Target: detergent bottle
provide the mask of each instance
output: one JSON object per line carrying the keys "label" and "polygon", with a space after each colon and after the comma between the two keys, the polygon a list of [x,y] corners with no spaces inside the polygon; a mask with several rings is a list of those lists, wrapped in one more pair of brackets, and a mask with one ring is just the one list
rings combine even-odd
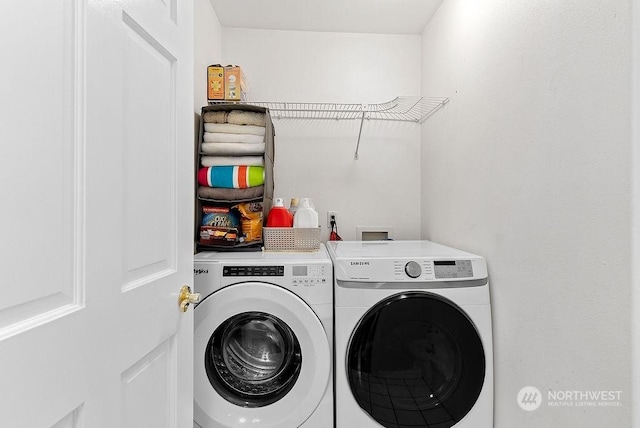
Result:
{"label": "detergent bottle", "polygon": [[293,227],[304,228],[315,228],[319,227],[318,217],[318,213],[311,206],[309,198],[300,198],[298,208],[295,214],[293,223]]}
{"label": "detergent bottle", "polygon": [[268,213],[266,227],[292,227],[293,223],[293,216],[284,205],[284,198],[275,198],[273,207],[271,209]]}

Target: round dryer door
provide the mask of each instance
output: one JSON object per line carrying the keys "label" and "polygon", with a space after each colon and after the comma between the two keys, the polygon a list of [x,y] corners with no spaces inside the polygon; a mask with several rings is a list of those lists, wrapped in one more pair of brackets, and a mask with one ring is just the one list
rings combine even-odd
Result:
{"label": "round dryer door", "polygon": [[485,354],[480,336],[472,322],[458,306],[441,296],[423,292],[406,292],[386,298],[366,313],[354,331],[347,352],[347,372],[351,390],[360,407],[384,427],[436,426],[440,428],[452,427],[469,412],[480,395],[485,377]]}
{"label": "round dryer door", "polygon": [[249,425],[263,428],[301,425],[316,409],[326,392],[330,376],[331,357],[329,340],[321,321],[310,306],[292,292],[281,287],[266,283],[248,282],[225,287],[210,295],[195,307],[194,362],[194,420],[203,428],[233,427]]}

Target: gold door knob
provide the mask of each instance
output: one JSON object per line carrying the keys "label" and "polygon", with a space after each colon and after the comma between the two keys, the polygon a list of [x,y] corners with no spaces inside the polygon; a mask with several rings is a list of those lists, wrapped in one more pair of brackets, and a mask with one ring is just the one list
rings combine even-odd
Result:
{"label": "gold door knob", "polygon": [[192,293],[189,286],[186,285],[181,287],[179,296],[178,301],[179,307],[181,312],[186,312],[188,308],[190,303],[198,303],[201,297],[200,293]]}

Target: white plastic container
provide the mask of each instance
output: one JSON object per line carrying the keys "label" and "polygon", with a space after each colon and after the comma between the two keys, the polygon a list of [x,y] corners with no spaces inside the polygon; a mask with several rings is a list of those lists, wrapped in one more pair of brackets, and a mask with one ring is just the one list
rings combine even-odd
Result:
{"label": "white plastic container", "polygon": [[311,207],[309,202],[309,198],[300,198],[298,208],[293,219],[293,227],[298,228],[316,228],[319,226],[318,213]]}

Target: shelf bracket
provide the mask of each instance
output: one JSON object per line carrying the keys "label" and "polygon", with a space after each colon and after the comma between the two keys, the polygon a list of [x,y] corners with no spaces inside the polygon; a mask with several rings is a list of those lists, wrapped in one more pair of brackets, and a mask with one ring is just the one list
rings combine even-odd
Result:
{"label": "shelf bracket", "polygon": [[359,155],[358,154],[361,137],[363,125],[365,117],[365,112],[363,108],[359,130],[356,148],[354,155],[354,160],[358,160],[359,159]]}

